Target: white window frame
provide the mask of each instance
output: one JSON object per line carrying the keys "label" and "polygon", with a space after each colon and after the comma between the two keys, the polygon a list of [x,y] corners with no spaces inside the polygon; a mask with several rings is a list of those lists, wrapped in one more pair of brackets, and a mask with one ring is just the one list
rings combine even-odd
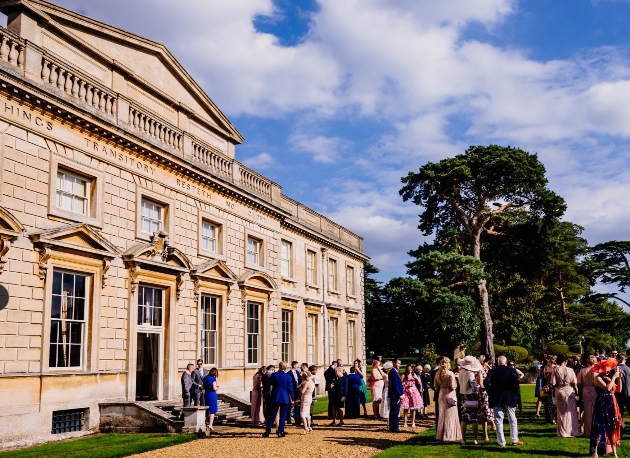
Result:
{"label": "white window frame", "polygon": [[[198,224],[198,256],[226,261],[226,257],[227,247],[225,233],[225,229],[227,226],[227,221],[204,211],[199,211]],[[214,251],[207,250],[203,245],[203,224],[209,224],[216,227],[216,250]]]}
{"label": "white window frame", "polygon": [[[266,248],[266,241],[265,237],[257,233],[247,230],[245,234],[245,261],[246,267],[251,268],[257,270],[265,270],[266,260],[265,252]],[[250,261],[250,240],[257,243],[257,257],[252,261]]]}
{"label": "white window frame", "polygon": [[281,309],[281,359],[284,361],[291,361],[292,354],[291,347],[292,343],[293,319],[293,310]]}
{"label": "white window frame", "polygon": [[171,199],[166,198],[161,195],[137,186],[136,201],[136,238],[141,240],[150,241],[153,233],[144,232],[142,226],[142,202],[147,201],[153,204],[159,205],[163,208],[162,213],[162,227],[161,231],[169,235],[173,234],[173,227],[174,223],[173,212],[175,208],[175,202]]}
{"label": "white window frame", "polygon": [[[218,252],[220,245],[220,227],[217,225],[206,219],[203,219],[201,226],[201,248],[202,250],[213,254]],[[212,248],[206,245],[211,243],[213,244]],[[212,234],[205,234],[207,229]]]}
{"label": "white window frame", "polygon": [[331,292],[338,292],[338,261],[333,258],[328,258],[328,267],[327,271],[328,277],[328,290]]}
{"label": "white window frame", "polygon": [[[84,370],[86,366],[87,354],[89,344],[88,339],[89,316],[91,308],[91,275],[81,272],[60,268],[52,269],[51,283],[52,283],[51,291],[50,315],[46,325],[49,327],[48,338],[48,359],[46,363],[49,370],[53,371]],[[79,365],[73,366],[69,365],[58,366],[49,364],[52,354],[52,346],[55,345],[58,351],[60,345],[66,345],[70,347],[77,345],[71,343],[65,344],[53,343],[53,334],[52,330],[54,321],[58,322],[62,328],[66,325],[81,324],[80,349],[79,351],[80,359]],[[57,318],[52,317],[55,299],[54,296],[60,296],[60,316],[63,312],[64,303],[64,297],[66,302],[65,306],[67,311],[68,295],[63,295],[63,281],[64,275],[83,276],[85,280],[85,296],[81,297],[77,296],[72,296],[73,301],[80,298],[84,301],[83,320]],[[54,284],[55,274],[61,274],[61,294],[54,294],[55,289]]]}
{"label": "white window frame", "polygon": [[[246,339],[247,343],[246,350],[246,365],[258,365],[261,360],[261,352],[262,348],[261,341],[261,330],[262,312],[263,304],[255,301],[247,301],[246,320]],[[256,310],[256,316],[252,317],[252,310]],[[256,345],[252,345],[254,342]]]}
{"label": "white window frame", "polygon": [[293,243],[290,241],[285,239],[281,239],[281,251],[280,256],[281,272],[281,276],[285,278],[293,278]]}
{"label": "white window frame", "polygon": [[[164,231],[165,223],[166,209],[164,205],[149,199],[143,197],[141,203],[140,223],[141,231],[145,234],[151,235],[156,232],[160,232]],[[151,206],[155,207],[148,209],[152,212],[157,210],[157,217],[150,215],[145,215],[145,209]],[[148,222],[150,227],[145,230],[145,222]],[[153,224],[157,223],[158,228],[153,228]]]}
{"label": "white window frame", "polygon": [[356,273],[354,265],[346,265],[346,294],[351,297],[356,297]]}
{"label": "white window frame", "polygon": [[[316,250],[307,247],[306,252],[306,285],[318,286],[318,254]],[[311,257],[310,254],[312,254],[312,267],[310,264]],[[311,272],[311,277],[309,280],[309,272]]]}
{"label": "white window frame", "polygon": [[316,345],[317,341],[317,323],[318,315],[310,313],[307,316],[307,336],[306,340],[307,344],[307,362],[309,365],[316,364],[317,358],[317,349]]}
{"label": "white window frame", "polygon": [[[138,290],[137,296],[138,298],[136,306],[137,308],[137,323],[138,329],[158,330],[162,330],[165,328],[166,316],[166,290],[162,287],[156,286],[149,284],[140,284]],[[152,290],[154,296],[156,291],[161,295],[160,300],[160,307],[150,306],[152,307],[147,307],[147,303],[145,299],[145,304],[141,305],[140,303],[141,299],[141,291]],[[158,324],[154,323],[152,317],[148,322],[149,315],[149,311],[154,309],[160,311],[160,319]],[[144,322],[140,322],[141,316],[141,309],[146,309],[144,313],[145,318]]]}
{"label": "white window frame", "polygon": [[[61,210],[79,214],[85,216],[89,216],[91,201],[91,188],[92,184],[90,179],[64,169],[58,169],[56,179],[57,179],[56,196],[56,206]],[[85,192],[83,195],[78,194],[74,189],[76,183],[81,181]],[[75,200],[80,201],[82,208],[81,212],[74,210],[74,206]],[[64,201],[69,198],[70,208],[64,207]],[[66,189],[68,185],[73,189],[71,190]]]}
{"label": "white window frame", "polygon": [[348,356],[348,362],[351,363],[356,359],[356,321],[350,319],[347,323],[347,334]]}
{"label": "white window frame", "polygon": [[[74,222],[84,223],[99,228],[103,228],[103,188],[104,178],[103,173],[86,166],[77,163],[66,158],[62,158],[51,154],[50,165],[48,208],[48,216]],[[86,181],[86,191],[87,204],[85,213],[80,213],[65,209],[58,206],[58,188],[58,172]]]}
{"label": "white window frame", "polygon": [[338,325],[339,319],[336,317],[330,317],[328,325],[329,329],[328,342],[329,350],[328,348],[329,358],[329,362],[335,361],[338,357],[337,351],[338,329]]}
{"label": "white window frame", "polygon": [[[221,297],[213,294],[201,294],[200,299],[200,311],[201,315],[200,322],[200,346],[201,350],[200,355],[206,365],[219,366],[219,362],[220,328]],[[209,313],[205,310],[209,307],[211,311],[214,306],[214,311]],[[208,338],[214,340],[208,345]],[[211,329],[205,328],[208,323]]]}

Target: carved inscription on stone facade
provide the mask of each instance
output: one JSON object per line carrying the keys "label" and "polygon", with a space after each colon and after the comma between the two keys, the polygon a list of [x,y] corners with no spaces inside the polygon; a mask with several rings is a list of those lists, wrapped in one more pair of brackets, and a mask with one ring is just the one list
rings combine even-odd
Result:
{"label": "carved inscription on stone facade", "polygon": [[93,150],[109,158],[115,159],[133,169],[136,169],[150,175],[154,175],[155,171],[154,167],[125,153],[115,149],[105,144],[92,141],[91,139],[85,138],[88,150]]}
{"label": "carved inscription on stone facade", "polygon": [[177,187],[183,190],[191,192],[191,193],[209,200],[211,199],[211,193],[207,190],[201,187],[194,183],[177,178],[176,181]]}
{"label": "carved inscription on stone facade", "polygon": [[17,120],[24,124],[30,125],[50,131],[54,130],[52,121],[47,120],[41,115],[33,110],[24,106],[21,106],[16,103],[13,103],[9,101],[2,101],[2,112],[5,117]]}

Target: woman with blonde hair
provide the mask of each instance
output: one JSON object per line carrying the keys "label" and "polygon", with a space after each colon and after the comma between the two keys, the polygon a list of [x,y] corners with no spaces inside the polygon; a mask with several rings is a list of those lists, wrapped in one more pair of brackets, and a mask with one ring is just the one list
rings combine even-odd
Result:
{"label": "woman with blonde hair", "polygon": [[577,389],[577,379],[572,368],[567,367],[568,359],[566,355],[562,354],[557,357],[557,365],[554,370],[552,378],[552,383],[555,389],[557,413],[557,433],[559,437],[579,437],[580,433],[579,422],[576,399]]}
{"label": "woman with blonde hair", "polygon": [[299,387],[299,390],[301,394],[301,401],[300,414],[304,428],[304,432],[301,434],[306,434],[312,431],[310,410],[311,412],[311,405],[313,401],[313,393],[315,389],[315,385],[311,378],[311,374],[308,370],[301,373],[301,379],[302,381]]}
{"label": "woman with blonde hair", "polygon": [[591,367],[597,362],[597,358],[593,355],[589,355],[586,361],[586,366],[580,372],[577,377],[578,393],[582,404],[583,418],[582,416],[583,430],[583,436],[590,437],[591,433],[591,427],[597,394],[594,382],[595,374],[591,371]]}
{"label": "woman with blonde hair", "polygon": [[370,380],[371,384],[372,401],[373,411],[373,415],[375,419],[379,419],[380,406],[383,399],[384,379],[387,379],[386,373],[381,369],[379,360],[373,360],[373,368],[371,372]]}
{"label": "woman with blonde hair", "polygon": [[450,369],[450,358],[444,357],[441,361],[439,369],[435,377],[435,385],[439,390],[439,396],[438,400],[439,412],[436,435],[436,439],[442,441],[461,441],[462,438],[457,407],[457,382],[454,374]]}

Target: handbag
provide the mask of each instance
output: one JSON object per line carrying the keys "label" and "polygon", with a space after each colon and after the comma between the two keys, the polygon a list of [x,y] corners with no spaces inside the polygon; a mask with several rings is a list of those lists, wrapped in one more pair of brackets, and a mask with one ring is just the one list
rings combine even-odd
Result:
{"label": "handbag", "polygon": [[479,401],[477,400],[470,400],[466,399],[465,401],[464,399],[464,407],[468,409],[477,409],[479,406]]}
{"label": "handbag", "polygon": [[457,400],[453,398],[446,398],[446,402],[448,407],[452,407],[457,405]]}

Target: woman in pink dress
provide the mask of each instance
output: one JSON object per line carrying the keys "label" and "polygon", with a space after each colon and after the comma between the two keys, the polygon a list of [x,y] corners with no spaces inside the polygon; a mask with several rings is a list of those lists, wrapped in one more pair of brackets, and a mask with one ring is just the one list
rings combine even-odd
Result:
{"label": "woman in pink dress", "polygon": [[450,369],[450,359],[445,357],[441,360],[439,369],[435,377],[435,381],[434,385],[439,392],[438,402],[439,406],[439,412],[436,435],[436,439],[442,441],[461,441],[462,438],[457,403],[457,382],[454,374]]}
{"label": "woman in pink dress", "polygon": [[404,427],[408,427],[407,418],[410,410],[411,412],[411,427],[415,429],[415,421],[416,411],[422,408],[423,404],[422,400],[422,396],[417,387],[417,383],[421,383],[414,372],[414,365],[408,364],[405,369],[405,373],[400,377],[403,385],[403,396],[400,407],[404,413]]}
{"label": "woman in pink dress", "polygon": [[262,381],[262,377],[266,371],[266,367],[262,366],[256,373],[253,378],[253,387],[251,399],[251,421],[253,425],[262,427],[263,423],[262,419],[264,418],[262,408],[263,410],[262,401],[262,387],[263,389]]}
{"label": "woman in pink dress", "polygon": [[557,433],[559,437],[579,437],[580,433],[579,422],[576,399],[577,391],[577,379],[573,370],[567,367],[567,356],[561,354],[557,358],[552,378],[552,384],[555,390],[555,396],[557,416],[556,424],[557,426]]}
{"label": "woman in pink dress", "polygon": [[583,415],[582,419],[583,423],[583,436],[590,438],[591,432],[591,427],[597,394],[594,383],[595,374],[591,371],[591,367],[597,362],[596,356],[590,355],[586,363],[586,367],[583,368],[578,375],[577,380],[579,395],[583,405]]}
{"label": "woman in pink dress", "polygon": [[380,405],[383,399],[384,378],[386,380],[386,375],[380,366],[380,362],[377,360],[373,360],[373,369],[371,372],[371,388],[373,411],[373,415],[375,419],[379,419]]}

